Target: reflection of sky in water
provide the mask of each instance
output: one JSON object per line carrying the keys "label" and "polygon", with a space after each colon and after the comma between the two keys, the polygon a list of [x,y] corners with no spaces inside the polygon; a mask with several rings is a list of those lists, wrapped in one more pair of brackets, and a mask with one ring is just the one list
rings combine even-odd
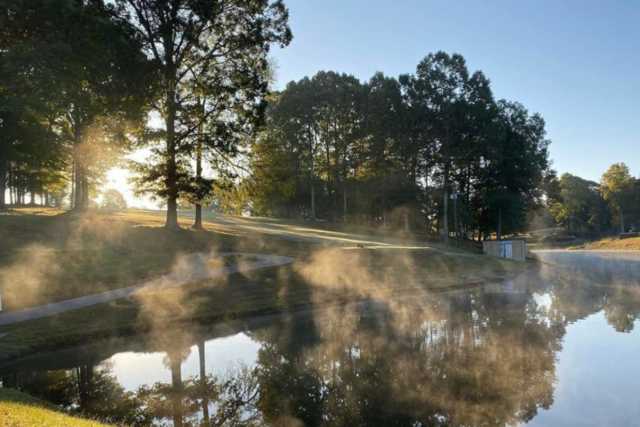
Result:
{"label": "reflection of sky in water", "polygon": [[538,293],[534,293],[533,298],[537,306],[546,311],[551,307],[552,301],[551,297],[548,293],[542,294]]}
{"label": "reflection of sky in water", "polygon": [[[119,383],[128,391],[134,391],[142,385],[149,385],[156,382],[171,383],[171,373],[164,363],[166,354],[164,352],[144,353],[125,352],[116,354],[104,362],[109,364]],[[210,340],[205,343],[206,365],[207,373],[219,376],[224,376],[228,370],[243,365],[251,367],[255,364],[260,345],[243,332],[232,336]],[[181,368],[183,378],[198,377],[199,373],[199,359],[197,346],[192,346],[188,357],[182,364]]]}
{"label": "reflection of sky in water", "polygon": [[638,321],[632,333],[617,333],[608,322],[601,311],[567,327],[567,333],[563,341],[563,349],[558,355],[557,373],[558,377],[554,395],[554,405],[548,410],[543,410],[528,424],[534,426],[624,426],[637,425],[640,419],[640,395],[638,391],[638,380],[640,376],[640,367],[638,363],[640,355],[640,325]]}
{"label": "reflection of sky in water", "polygon": [[[234,331],[234,335],[205,341],[206,372],[221,378],[240,366],[259,367],[251,376],[259,387],[266,385],[268,399],[259,407],[276,410],[293,395],[302,414],[317,409],[317,396],[329,396],[322,404],[323,416],[378,414],[374,409],[389,406],[388,418],[377,425],[386,425],[397,416],[419,417],[422,410],[433,416],[427,426],[436,420],[453,425],[485,425],[516,424],[535,415],[527,426],[578,426],[640,425],[640,396],[637,385],[640,374],[640,319],[640,267],[639,257],[626,254],[616,257],[601,254],[547,253],[544,259],[555,265],[509,280],[474,288],[457,289],[419,298],[373,298],[365,304],[343,307],[325,307],[292,316],[276,316],[227,328],[197,331],[180,341],[181,332],[170,334],[159,344],[153,339],[137,341],[130,339],[86,359],[90,366],[114,353],[102,364],[128,392],[157,383],[173,383],[166,352],[139,352],[172,347],[189,349],[180,353],[182,381],[199,377],[199,354],[196,340]],[[331,405],[332,399],[338,399],[345,404],[337,408]],[[211,414],[218,404],[209,400]],[[191,419],[200,421],[202,415],[194,414]],[[360,424],[371,425],[372,417]],[[243,406],[241,414],[252,413]]]}

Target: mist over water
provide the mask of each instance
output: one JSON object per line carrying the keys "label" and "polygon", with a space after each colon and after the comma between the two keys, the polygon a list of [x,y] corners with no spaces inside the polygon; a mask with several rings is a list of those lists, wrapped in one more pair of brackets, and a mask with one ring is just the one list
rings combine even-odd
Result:
{"label": "mist over water", "polygon": [[[358,286],[362,299],[356,303],[318,305],[306,311],[213,325],[173,328],[167,324],[144,336],[114,339],[84,347],[35,356],[0,367],[3,384],[20,388],[68,409],[117,423],[141,425],[199,425],[207,420],[212,425],[579,425],[631,425],[640,415],[640,398],[634,388],[640,372],[640,336],[638,320],[640,313],[639,257],[630,255],[543,253],[539,268],[509,280],[466,289],[403,295],[386,294],[376,285],[382,278],[368,277],[369,286]],[[316,285],[345,282],[343,270],[325,271],[321,267],[336,254],[320,253],[297,271]]]}

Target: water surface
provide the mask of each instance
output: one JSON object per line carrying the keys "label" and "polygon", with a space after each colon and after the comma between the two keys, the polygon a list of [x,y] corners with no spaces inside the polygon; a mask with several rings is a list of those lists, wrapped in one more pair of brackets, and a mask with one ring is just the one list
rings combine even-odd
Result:
{"label": "water surface", "polygon": [[573,426],[634,425],[640,418],[640,393],[636,393],[640,369],[640,255],[628,254],[604,254],[541,252],[541,267],[508,281],[460,290],[395,297],[369,297],[364,302],[320,307],[301,313],[291,313],[224,324],[157,331],[149,335],[108,340],[84,347],[33,356],[0,367],[2,384],[20,388],[70,410],[122,424],[154,425],[402,425],[497,425]]}

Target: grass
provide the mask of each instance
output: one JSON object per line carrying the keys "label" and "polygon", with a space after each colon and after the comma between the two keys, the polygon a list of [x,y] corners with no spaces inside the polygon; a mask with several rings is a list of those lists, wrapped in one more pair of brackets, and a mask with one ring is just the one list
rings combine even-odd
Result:
{"label": "grass", "polygon": [[592,242],[587,243],[583,245],[572,247],[572,249],[599,250],[640,250],[640,237],[635,237],[631,238],[622,239],[616,238],[607,238]]}
{"label": "grass", "polygon": [[[297,245],[280,243],[267,248],[264,242],[252,245],[248,237],[230,233],[209,222],[205,231],[196,232],[186,228],[176,231],[169,231],[162,228],[163,218],[156,214],[136,211],[124,213],[108,214],[93,213],[82,216],[51,210],[16,210],[14,215],[0,216],[0,234],[2,241],[0,248],[0,286],[3,290],[3,303],[6,309],[17,309],[137,284],[146,279],[167,273],[172,267],[178,255],[195,252],[242,250],[252,246],[278,253],[294,253]],[[185,220],[181,225],[189,227]]]}
{"label": "grass", "polygon": [[0,388],[0,427],[30,427],[34,426],[51,427],[73,426],[84,427],[95,427],[106,426],[106,424],[74,417],[63,413],[56,409],[52,406],[28,395],[12,389]]}
{"label": "grass", "polygon": [[167,231],[162,228],[162,218],[155,213],[137,212],[104,215],[92,214],[80,217],[58,212],[19,211],[13,215],[0,217],[0,235],[5,232],[9,238],[0,255],[0,275],[4,280],[6,298],[13,307],[41,303],[133,284],[147,277],[167,273],[180,253],[222,250],[273,253],[296,257],[293,265],[245,273],[161,291],[147,292],[139,296],[0,328],[0,363],[37,351],[51,350],[107,337],[153,331],[187,322],[207,323],[270,313],[289,311],[365,298],[387,299],[395,296],[471,285],[486,281],[493,281],[522,270],[522,264],[463,252],[442,252],[438,250],[397,246],[362,248],[352,245],[321,245],[246,232],[214,223],[207,223],[204,231]]}

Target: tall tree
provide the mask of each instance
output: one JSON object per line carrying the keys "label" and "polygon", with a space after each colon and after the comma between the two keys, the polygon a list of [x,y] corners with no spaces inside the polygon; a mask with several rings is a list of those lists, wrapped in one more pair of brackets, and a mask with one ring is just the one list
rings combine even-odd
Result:
{"label": "tall tree", "polygon": [[[353,76],[331,72],[319,72],[310,79],[306,78],[298,82],[291,82],[279,96],[269,113],[269,137],[262,140],[263,144],[275,144],[287,151],[282,156],[291,158],[294,171],[290,171],[296,186],[307,195],[309,202],[300,206],[300,211],[307,211],[314,219],[318,213],[316,202],[322,197],[324,208],[322,213],[334,219],[345,218],[349,210],[349,199],[354,199],[354,195],[349,195],[349,185],[355,181],[359,169],[363,144],[364,119],[362,102],[365,94],[363,85]],[[273,164],[274,153],[264,150],[266,145],[255,151],[262,157],[255,165]]]}
{"label": "tall tree", "polygon": [[521,104],[500,100],[497,105],[498,111],[494,124],[494,138],[483,157],[483,174],[479,184],[482,189],[482,200],[485,207],[481,227],[486,233],[495,230],[498,240],[504,234],[520,230],[526,226],[526,212],[541,202],[543,180],[548,166],[548,148],[549,141],[545,138],[546,134],[544,120],[538,114],[530,115]]}
{"label": "tall tree", "polygon": [[633,209],[635,184],[634,179],[631,175],[627,166],[623,163],[617,163],[610,166],[608,170],[602,175],[600,189],[605,200],[609,203],[611,210],[617,217],[621,233],[626,232],[625,223],[625,214]]}
{"label": "tall tree", "polygon": [[[227,120],[222,112],[261,115],[267,90],[266,71],[268,66],[267,55],[271,44],[287,45],[292,37],[287,25],[288,13],[282,1],[252,0],[116,0],[118,14],[134,25],[148,55],[159,63],[161,94],[153,105],[164,121],[163,135],[164,147],[155,154],[160,163],[145,169],[145,180],[150,188],[167,201],[166,227],[177,228],[177,201],[180,194],[187,186],[188,176],[181,164],[193,148],[192,139],[207,119],[216,118],[216,134],[225,134],[236,124],[233,119]],[[186,88],[193,87],[194,79],[203,90],[210,105],[202,114],[201,106],[194,115],[194,94]],[[242,105],[242,111],[233,111],[228,104],[229,94],[237,94],[241,101],[233,105]]]}
{"label": "tall tree", "polygon": [[606,202],[602,196],[599,184],[570,174],[564,173],[557,182],[557,190],[549,195],[549,209],[556,222],[566,227],[570,233],[593,235],[597,235],[607,230],[609,226],[610,214]]}

